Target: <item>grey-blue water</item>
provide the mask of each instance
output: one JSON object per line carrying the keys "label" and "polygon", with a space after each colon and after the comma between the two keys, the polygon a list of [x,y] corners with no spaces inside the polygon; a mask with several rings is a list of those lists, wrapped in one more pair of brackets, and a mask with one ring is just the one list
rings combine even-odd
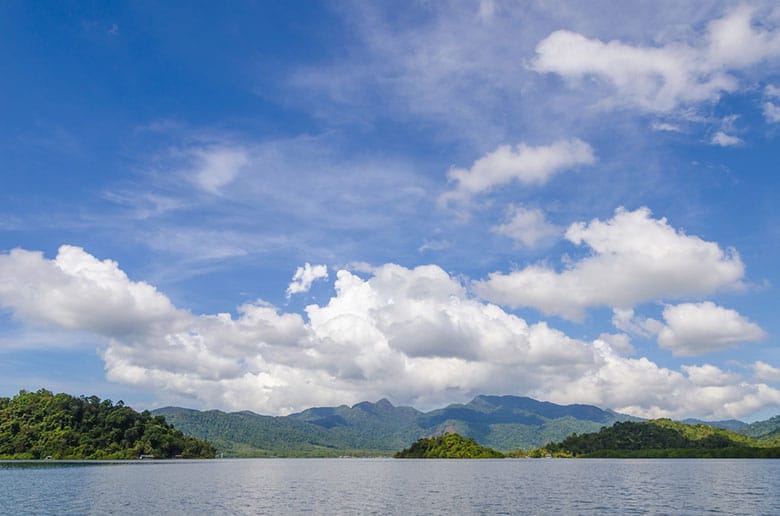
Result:
{"label": "grey-blue water", "polygon": [[101,463],[0,463],[0,514],[287,514],[587,514],[780,514],[780,460],[565,460],[559,459],[507,460],[285,459],[263,459],[255,460],[234,460]]}

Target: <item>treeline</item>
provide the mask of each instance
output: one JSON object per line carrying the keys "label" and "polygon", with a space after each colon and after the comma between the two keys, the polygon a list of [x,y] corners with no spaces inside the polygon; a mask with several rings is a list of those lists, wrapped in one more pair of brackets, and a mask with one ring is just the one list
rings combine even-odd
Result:
{"label": "treeline", "polygon": [[530,452],[529,456],[588,457],[705,458],[780,458],[780,448],[770,446],[735,432],[702,424],[692,425],[672,421],[667,418],[643,422],[619,422],[610,427],[602,428],[599,432],[579,435],[573,434],[559,443],[551,443],[542,448]]}
{"label": "treeline", "polygon": [[503,454],[495,450],[480,445],[472,438],[465,438],[458,434],[454,433],[449,433],[436,437],[419,439],[408,448],[399,452],[394,455],[395,458],[467,458],[471,459],[486,458],[504,458]]}
{"label": "treeline", "polygon": [[212,458],[216,455],[213,446],[205,441],[186,436],[168,424],[163,416],[152,416],[147,410],[140,414],[120,401],[115,404],[110,400],[101,400],[97,396],[77,397],[66,394],[54,394],[47,390],[42,389],[36,392],[21,391],[12,398],[0,398],[0,459],[129,459],[147,455],[157,458]]}

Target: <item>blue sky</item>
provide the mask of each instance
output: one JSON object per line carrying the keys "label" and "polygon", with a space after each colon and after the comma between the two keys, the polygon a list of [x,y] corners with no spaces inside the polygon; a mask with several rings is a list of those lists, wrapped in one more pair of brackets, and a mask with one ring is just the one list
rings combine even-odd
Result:
{"label": "blue sky", "polygon": [[280,414],[308,407],[380,399],[427,409],[485,393],[527,395],[560,403],[589,403],[644,416],[760,419],[780,412],[780,324],[777,320],[780,244],[777,165],[780,122],[780,9],[772,2],[484,2],[240,2],[227,8],[210,3],[8,3],[0,7],[0,356],[0,395],[40,388],[119,399],[140,409],[168,404]]}

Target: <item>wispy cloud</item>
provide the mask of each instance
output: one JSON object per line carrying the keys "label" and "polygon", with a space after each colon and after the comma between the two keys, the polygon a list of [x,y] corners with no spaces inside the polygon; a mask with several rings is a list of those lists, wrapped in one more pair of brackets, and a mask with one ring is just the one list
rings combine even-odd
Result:
{"label": "wispy cloud", "polygon": [[722,131],[717,131],[713,136],[711,142],[712,144],[724,147],[728,147],[738,145],[744,142],[738,137],[731,135],[729,135]]}
{"label": "wispy cloud", "polygon": [[493,232],[507,236],[517,243],[529,248],[533,248],[544,243],[550,241],[554,238],[562,234],[562,229],[548,222],[544,213],[538,209],[531,209],[513,205],[508,208],[506,222],[491,228]]}
{"label": "wispy cloud", "polygon": [[194,153],[196,160],[192,181],[201,189],[212,194],[218,194],[222,188],[235,180],[240,171],[250,160],[245,149],[235,148],[217,148],[198,149]]}

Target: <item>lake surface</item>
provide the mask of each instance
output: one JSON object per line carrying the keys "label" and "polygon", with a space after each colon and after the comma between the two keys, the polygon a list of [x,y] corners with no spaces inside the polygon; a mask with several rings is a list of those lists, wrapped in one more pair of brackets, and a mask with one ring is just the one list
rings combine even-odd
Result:
{"label": "lake surface", "polygon": [[780,515],[780,460],[593,459],[457,460],[327,459],[220,459],[208,461],[137,461],[112,463],[0,462],[0,513],[5,514],[394,514],[740,514]]}

